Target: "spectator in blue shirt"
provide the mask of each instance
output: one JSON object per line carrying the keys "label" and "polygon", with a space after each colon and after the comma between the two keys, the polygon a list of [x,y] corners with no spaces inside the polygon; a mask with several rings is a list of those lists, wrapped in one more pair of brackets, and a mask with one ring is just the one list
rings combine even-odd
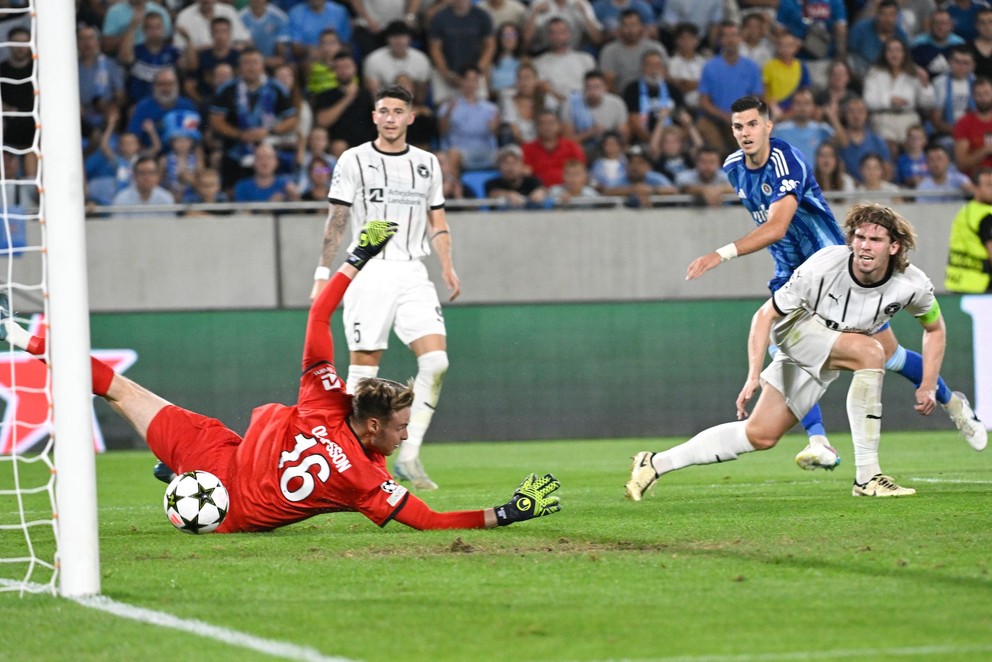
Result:
{"label": "spectator in blue shirt", "polygon": [[643,0],[596,0],[592,4],[595,15],[603,27],[603,42],[617,38],[622,13],[629,10],[637,13],[646,27],[646,36],[650,39],[657,39],[656,15],[652,6]]}
{"label": "spectator in blue shirt", "polygon": [[868,125],[869,112],[865,101],[858,96],[847,100],[842,112],[844,123],[843,131],[838,132],[838,141],[841,147],[839,154],[848,172],[860,181],[861,161],[869,154],[875,154],[882,160],[885,172],[884,179],[891,180],[892,164],[890,150],[885,139],[871,131]]}
{"label": "spectator in blue shirt", "polygon": [[739,54],[741,39],[739,28],[736,23],[727,21],[720,25],[720,53],[707,61],[703,68],[698,89],[700,96],[699,108],[702,112],[697,122],[697,127],[705,142],[719,150],[721,154],[726,155],[736,150],[737,146],[731,130],[731,105],[738,98],[749,95],[764,97],[764,88],[761,70],[757,64]]}
{"label": "spectator in blue shirt", "polygon": [[272,6],[267,0],[249,0],[248,4],[239,13],[241,20],[251,35],[253,45],[262,53],[266,68],[272,70],[286,61],[289,55],[290,47],[289,20],[287,14],[276,6]]}
{"label": "spectator in blue shirt", "polygon": [[279,82],[265,77],[263,57],[255,48],[248,48],[242,51],[239,61],[239,75],[216,92],[210,110],[210,128],[223,142],[223,156],[221,162],[221,174],[224,187],[228,189],[239,179],[248,174],[254,148],[272,137],[287,133],[295,129],[299,121],[299,115],[287,91]]}
{"label": "spectator in blue shirt", "polygon": [[625,196],[625,206],[636,208],[651,208],[651,196],[658,195],[675,194],[677,190],[672,182],[664,175],[652,169],[650,159],[646,151],[640,146],[636,145],[627,151],[626,180],[612,187],[608,187],[603,190],[604,195],[619,196]]}
{"label": "spectator in blue shirt", "polygon": [[344,6],[332,0],[304,0],[292,8],[288,13],[290,38],[294,56],[299,59],[305,58],[316,49],[321,32],[328,28],[333,29],[343,44],[350,44],[352,36],[352,27],[349,13]]}
{"label": "spectator in blue shirt", "polygon": [[95,133],[106,125],[105,117],[111,107],[122,108],[125,100],[123,71],[114,60],[100,52],[98,31],[94,27],[82,26],[77,32],[79,90],[83,127],[83,135],[95,137]]}
{"label": "spectator in blue shirt", "polygon": [[170,67],[160,70],[155,75],[151,94],[138,102],[133,111],[126,130],[139,136],[144,147],[151,147],[154,140],[151,136],[155,134],[160,143],[165,143],[165,128],[161,120],[167,113],[174,110],[182,110],[197,111],[195,104],[187,98],[180,96],[178,78],[175,70]]}
{"label": "spectator in blue shirt", "polygon": [[954,24],[950,14],[946,9],[941,8],[934,11],[931,16],[929,31],[918,35],[911,41],[911,56],[916,64],[925,69],[932,79],[949,71],[950,52],[953,47],[967,44],[963,38],[953,33]]}
{"label": "spectator in blue shirt", "polygon": [[943,8],[949,12],[953,21],[955,33],[967,42],[973,41],[977,35],[976,27],[978,12],[988,7],[987,3],[981,0],[953,0],[943,3]]}
{"label": "spectator in blue shirt", "polygon": [[102,29],[103,36],[101,45],[104,52],[112,54],[117,53],[128,29],[134,31],[134,44],[139,45],[145,43],[146,37],[141,20],[135,21],[135,16],[144,16],[150,13],[156,14],[162,17],[166,38],[170,37],[172,33],[172,22],[168,11],[162,6],[149,0],[124,0],[111,4],[108,8],[104,18]]}
{"label": "spectator in blue shirt", "polygon": [[935,142],[929,144],[926,149],[926,157],[929,174],[922,178],[916,186],[916,191],[926,191],[956,189],[957,193],[946,193],[938,195],[924,196],[916,196],[916,202],[923,202],[959,201],[964,197],[973,195],[974,189],[971,179],[959,171],[952,165],[950,155],[946,149],[940,144]]}
{"label": "spectator in blue shirt", "polygon": [[150,12],[145,14],[141,22],[145,37],[144,43],[135,44],[135,31],[127,31],[118,51],[118,62],[129,69],[126,84],[126,91],[130,105],[136,104],[140,100],[151,94],[155,75],[163,69],[175,67],[181,58],[181,52],[171,44],[166,32],[165,21],[159,13]]}
{"label": "spectator in blue shirt", "polygon": [[883,51],[885,43],[891,38],[896,38],[908,45],[909,39],[905,32],[899,24],[899,6],[896,0],[881,0],[878,5],[875,17],[860,19],[851,29],[848,42],[849,61],[855,74],[861,78],[865,76],[870,66],[877,62]]}
{"label": "spectator in blue shirt", "polygon": [[805,88],[796,92],[793,98],[791,119],[780,122],[776,122],[774,128],[774,135],[790,144],[800,151],[810,164],[814,163],[817,148],[824,142],[832,138],[835,133],[835,128],[831,125],[839,123],[839,119],[828,107],[825,116],[830,120],[831,124],[814,120],[815,106],[812,92]]}
{"label": "spectator in blue shirt", "polygon": [[281,202],[298,200],[300,196],[295,184],[290,176],[284,175],[275,175],[278,167],[278,157],[273,147],[264,143],[256,147],[254,153],[253,176],[241,179],[234,185],[234,202]]}

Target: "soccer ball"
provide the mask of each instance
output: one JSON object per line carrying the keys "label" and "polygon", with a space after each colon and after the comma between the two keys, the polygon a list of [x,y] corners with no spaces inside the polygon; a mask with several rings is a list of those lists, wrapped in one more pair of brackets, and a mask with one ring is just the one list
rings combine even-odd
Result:
{"label": "soccer ball", "polygon": [[229,496],[227,490],[218,478],[209,472],[196,470],[183,473],[174,478],[168,486],[164,496],[164,508],[169,521],[181,531],[191,534],[209,533],[215,531],[223,521],[229,508]]}

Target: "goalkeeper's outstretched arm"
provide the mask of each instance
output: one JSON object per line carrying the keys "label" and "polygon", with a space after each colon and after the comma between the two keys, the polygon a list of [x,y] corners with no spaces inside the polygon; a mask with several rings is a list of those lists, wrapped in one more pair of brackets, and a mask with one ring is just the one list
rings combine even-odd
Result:
{"label": "goalkeeper's outstretched arm", "polygon": [[527,476],[507,503],[488,509],[466,511],[438,512],[434,511],[417,497],[410,495],[394,519],[399,522],[418,530],[491,528],[553,514],[560,510],[560,499],[554,493],[560,488],[560,482],[550,473],[540,477],[535,474]]}

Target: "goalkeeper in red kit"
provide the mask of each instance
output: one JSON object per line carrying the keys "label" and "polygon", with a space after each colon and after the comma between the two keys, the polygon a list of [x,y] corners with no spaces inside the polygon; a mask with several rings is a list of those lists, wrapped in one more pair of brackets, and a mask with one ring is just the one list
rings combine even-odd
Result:
{"label": "goalkeeper in red kit", "polygon": [[[527,476],[507,503],[487,509],[438,513],[394,481],[387,470],[386,461],[406,437],[413,395],[411,387],[380,378],[365,379],[350,396],[334,368],[330,318],[356,274],[368,260],[380,252],[395,232],[395,224],[371,220],[362,230],[357,246],[314,302],[308,316],[298,401],[293,407],[274,403],[255,408],[244,439],[219,421],[176,406],[119,374],[97,359],[91,359],[94,391],[135,428],[160,460],[176,471],[206,470],[220,478],[230,494],[231,507],[218,532],[266,531],[329,512],[358,511],[381,527],[392,519],[417,529],[464,529],[496,527],[555,513],[561,508],[555,492],[561,484],[551,474]],[[0,339],[37,356],[45,354],[45,340],[31,335],[13,320],[7,299],[0,294]]]}

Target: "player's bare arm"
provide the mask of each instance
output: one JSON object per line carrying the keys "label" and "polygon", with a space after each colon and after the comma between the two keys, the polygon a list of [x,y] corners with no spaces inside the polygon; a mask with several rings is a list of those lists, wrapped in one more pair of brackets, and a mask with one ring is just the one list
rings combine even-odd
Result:
{"label": "player's bare arm", "polygon": [[919,387],[916,391],[914,409],[921,414],[929,415],[936,409],[936,397],[937,383],[946,347],[946,326],[941,315],[935,319],[923,325],[922,351],[923,359],[923,377]]}
{"label": "player's bare arm", "polygon": [[781,316],[774,306],[770,298],[756,312],[753,317],[748,339],[748,373],[746,381],[736,401],[738,421],[748,417],[746,407],[760,386],[760,377],[769,343],[769,334],[773,325]]}
{"label": "player's bare arm", "polygon": [[798,199],[792,195],[788,195],[771,204],[767,221],[757,227],[740,239],[717,250],[697,258],[688,266],[686,280],[693,280],[720,264],[736,257],[756,252],[771,245],[784,237],[798,207]]}
{"label": "player's bare arm", "polygon": [[449,290],[449,302],[454,300],[461,294],[460,281],[454,268],[453,263],[450,231],[447,223],[444,209],[435,209],[428,212],[429,231],[432,247],[439,260],[442,270],[442,276]]}
{"label": "player's bare arm", "polygon": [[338,250],[350,213],[350,207],[340,204],[331,204],[325,225],[325,229],[321,252],[312,290],[310,296],[311,301],[314,301],[326,285],[331,275],[330,266]]}

